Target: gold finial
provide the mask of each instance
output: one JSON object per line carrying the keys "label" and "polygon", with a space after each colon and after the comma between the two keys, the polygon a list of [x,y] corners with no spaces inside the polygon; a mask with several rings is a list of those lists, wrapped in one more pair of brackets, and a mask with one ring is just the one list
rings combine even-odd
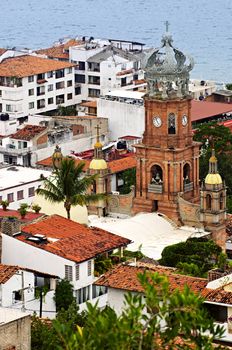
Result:
{"label": "gold finial", "polygon": [[101,141],[100,143],[100,138],[99,131],[101,128],[101,121],[95,128],[97,131],[96,144],[95,142],[94,148],[101,148],[102,146]]}

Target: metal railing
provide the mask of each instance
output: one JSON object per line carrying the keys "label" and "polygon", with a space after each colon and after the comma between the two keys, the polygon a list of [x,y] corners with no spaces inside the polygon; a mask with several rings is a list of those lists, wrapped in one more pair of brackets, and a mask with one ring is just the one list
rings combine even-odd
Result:
{"label": "metal railing", "polygon": [[188,182],[190,183],[184,183],[184,192],[192,191],[193,189],[193,182]]}
{"label": "metal railing", "polygon": [[161,184],[148,184],[148,192],[151,193],[161,193],[159,194],[163,193],[163,185]]}

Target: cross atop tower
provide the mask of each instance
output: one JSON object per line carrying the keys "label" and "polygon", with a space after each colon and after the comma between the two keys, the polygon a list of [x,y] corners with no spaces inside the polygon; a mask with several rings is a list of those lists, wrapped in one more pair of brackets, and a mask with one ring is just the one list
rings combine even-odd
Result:
{"label": "cross atop tower", "polygon": [[[99,142],[100,139],[99,139],[99,130],[101,129],[101,126],[100,126],[101,125],[101,122],[94,128],[97,130],[97,142]],[[100,125],[99,124],[100,124]]]}
{"label": "cross atop tower", "polygon": [[165,21],[166,31],[167,34],[169,31],[169,27],[170,23],[167,21]]}

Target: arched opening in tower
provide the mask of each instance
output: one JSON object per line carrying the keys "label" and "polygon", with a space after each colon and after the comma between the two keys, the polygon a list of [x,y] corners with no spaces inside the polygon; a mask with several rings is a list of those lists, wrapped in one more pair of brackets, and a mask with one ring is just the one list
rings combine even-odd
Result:
{"label": "arched opening in tower", "polygon": [[156,164],[151,167],[151,183],[162,185],[163,183],[163,173],[162,168],[158,165]]}

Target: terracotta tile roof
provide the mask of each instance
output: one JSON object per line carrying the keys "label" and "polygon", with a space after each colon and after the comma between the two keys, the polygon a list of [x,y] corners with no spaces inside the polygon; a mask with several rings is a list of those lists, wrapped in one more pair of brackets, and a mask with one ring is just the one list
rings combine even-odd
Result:
{"label": "terracotta tile roof", "polygon": [[128,169],[135,168],[137,163],[136,160],[135,156],[134,154],[120,159],[110,161],[110,162],[107,163],[110,165],[108,165],[111,172],[111,173],[115,173],[123,171]]}
{"label": "terracotta tile roof", "polygon": [[4,54],[7,50],[8,49],[2,48],[0,48],[0,56]]}
{"label": "terracotta tile roof", "polygon": [[13,139],[26,140],[28,141],[31,140],[36,136],[43,132],[43,131],[47,129],[47,127],[35,125],[27,125],[22,129],[18,130],[16,133],[11,135],[12,140]]}
{"label": "terracotta tile roof", "polygon": [[125,140],[129,140],[127,141],[131,140],[134,141],[132,140],[137,140],[143,138],[141,137],[129,135],[127,135],[125,136],[119,137],[120,141],[121,139]]}
{"label": "terracotta tile roof", "polygon": [[8,58],[4,60],[0,63],[0,76],[7,77],[25,77],[29,76],[48,72],[71,67],[75,66],[75,64],[60,61],[56,60],[48,59],[35,56],[26,55],[24,56],[20,56],[12,58]]}
{"label": "terracotta tile roof", "polygon": [[44,215],[43,213],[39,213],[37,214],[33,212],[27,212],[27,213],[24,219],[21,219],[21,217],[20,213],[16,210],[12,210],[10,209],[4,210],[0,208],[0,220],[4,217],[15,217],[21,221],[23,223],[27,223],[36,220]]}
{"label": "terracotta tile roof", "polygon": [[[25,225],[22,229],[21,235],[15,236],[16,239],[45,250],[51,253],[76,262],[81,262],[93,258],[102,253],[124,246],[128,245],[131,241],[127,239],[98,228],[89,228],[83,225],[57,215],[52,215],[52,216],[42,219],[34,224]],[[30,236],[33,236],[37,234],[44,235],[48,239],[39,244],[26,239]]]}
{"label": "terracotta tile roof", "polygon": [[69,47],[74,46],[80,45],[82,42],[74,39],[70,39],[67,43],[63,44],[44,49],[36,50],[36,53],[39,54],[45,55],[52,58],[64,59],[68,61],[69,59],[69,53],[67,52],[69,48]]}
{"label": "terracotta tile roof", "polygon": [[8,265],[0,264],[0,284],[3,284],[7,282],[19,269],[17,266],[12,266]]}
{"label": "terracotta tile roof", "polygon": [[146,81],[145,79],[137,79],[139,80],[134,80],[134,84],[137,85],[143,84],[147,82]]}
{"label": "terracotta tile roof", "polygon": [[219,287],[221,288],[213,289],[215,290],[206,288],[202,291],[202,295],[206,300],[206,301],[232,305],[232,292],[227,291],[222,288],[224,287]]}
{"label": "terracotta tile roof", "polygon": [[[132,154],[132,155],[115,160],[114,160],[107,162],[109,168],[111,172],[111,173],[115,173],[119,172],[136,167],[136,159],[134,154]],[[43,160],[37,162],[37,166],[38,165],[51,168],[53,166],[52,163],[52,158],[50,157]],[[75,159],[75,164],[77,165],[82,162],[86,163],[85,164],[84,169],[85,172],[89,168],[90,160]]]}
{"label": "terracotta tile roof", "polygon": [[160,266],[152,266],[149,263],[149,267],[145,265],[137,267],[128,265],[118,265],[115,269],[111,270],[106,273],[95,282],[97,285],[101,285],[108,286],[112,288],[120,289],[130,291],[143,292],[144,290],[139,281],[137,277],[138,273],[142,273],[145,271],[154,272],[158,272],[159,274],[167,276],[170,284],[170,291],[177,289],[182,290],[186,284],[192,291],[196,293],[200,293],[206,287],[207,283],[207,279],[199,278],[177,274],[173,272],[176,272],[171,268]]}
{"label": "terracotta tile roof", "polygon": [[191,118],[192,122],[208,118],[232,111],[232,105],[225,103],[212,102],[204,101],[200,101],[192,100],[191,103]]}

